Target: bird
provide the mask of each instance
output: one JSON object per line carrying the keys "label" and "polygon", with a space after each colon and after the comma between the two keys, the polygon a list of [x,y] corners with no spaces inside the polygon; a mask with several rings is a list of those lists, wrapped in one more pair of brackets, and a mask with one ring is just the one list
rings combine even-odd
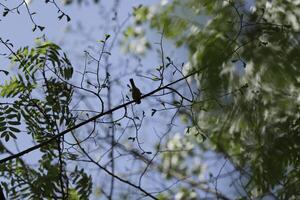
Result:
{"label": "bird", "polygon": [[132,97],[134,101],[138,104],[142,103],[141,102],[140,98],[141,98],[142,93],[140,91],[136,86],[133,79],[132,78],[130,79],[131,87]]}

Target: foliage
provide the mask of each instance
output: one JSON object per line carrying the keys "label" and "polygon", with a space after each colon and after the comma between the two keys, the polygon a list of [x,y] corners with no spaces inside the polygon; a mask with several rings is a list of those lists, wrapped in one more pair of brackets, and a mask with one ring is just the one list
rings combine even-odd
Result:
{"label": "foliage", "polygon": [[[158,199],[199,199],[203,198],[222,199],[261,199],[267,197],[278,199],[299,199],[300,195],[298,190],[300,169],[300,137],[299,133],[300,115],[299,86],[300,82],[299,57],[299,3],[292,1],[279,1],[259,0],[255,1],[207,0],[174,0],[168,3],[162,1],[161,5],[149,6],[138,6],[133,9],[134,24],[126,28],[120,43],[126,51],[135,53],[133,58],[141,61],[139,55],[146,55],[146,50],[151,50],[151,42],[147,41],[145,27],[149,27],[161,31],[161,39],[159,43],[160,65],[143,74],[139,69],[126,68],[125,74],[119,64],[114,73],[110,55],[117,37],[126,21],[114,28],[114,35],[106,34],[104,39],[99,42],[102,47],[94,52],[85,51],[83,71],[74,68],[66,53],[58,45],[48,41],[39,40],[35,48],[23,47],[14,52],[12,42],[0,38],[0,42],[10,53],[7,57],[14,67],[12,71],[0,70],[7,77],[0,86],[0,95],[6,102],[0,103],[0,135],[6,143],[0,143],[0,152],[10,159],[0,162],[1,185],[10,199],[90,199],[93,187],[99,197],[130,199],[134,197]],[[163,43],[164,36],[173,41],[175,46],[185,48],[189,54],[189,61],[178,66],[170,55],[165,55]],[[152,121],[159,120],[159,129],[167,125],[167,132],[151,135],[151,142],[156,143],[155,148],[148,147],[150,140],[146,139],[145,145],[140,135],[149,117]],[[136,81],[140,94],[148,83],[152,91],[139,96],[139,102],[134,97],[134,89],[120,80],[134,73],[150,81],[143,85]],[[35,142],[34,147],[19,153],[11,152],[6,145],[20,137],[24,132]],[[19,8],[25,7],[35,30],[43,31],[45,27],[36,24],[33,17],[36,13],[29,10],[28,1],[22,1],[18,6],[10,8],[3,3],[3,18],[15,12],[20,15]],[[218,172],[206,171],[204,161],[209,162],[207,156],[212,154],[220,161],[224,161]],[[179,113],[187,128],[185,133],[170,135],[173,130],[175,118]],[[36,167],[20,156],[39,148],[39,155]],[[72,20],[58,5],[55,0],[46,0],[46,4],[55,6],[59,19]],[[110,177],[100,178],[100,186],[93,185],[92,177],[98,182],[99,177],[89,170],[90,165]],[[222,177],[226,180],[232,178],[230,185],[236,188],[226,191],[217,183]],[[112,91],[116,86],[120,87],[120,98],[113,98]],[[72,1],[65,0],[64,5],[88,2],[82,0]],[[117,7],[105,17],[113,13],[113,20],[117,21]],[[127,191],[117,185],[116,181],[133,189]],[[226,164],[234,171],[222,173]],[[133,99],[123,93],[131,88]],[[149,105],[149,109],[140,111],[142,105]],[[129,160],[138,163],[127,168]],[[121,138],[128,131],[130,135],[125,140]],[[79,128],[89,123],[79,135]],[[92,103],[92,107],[84,108],[84,104]],[[78,162],[88,163],[81,167]],[[161,112],[170,114],[166,118]],[[72,143],[65,138],[72,137]],[[116,108],[111,105],[118,101]],[[125,109],[122,115],[119,109]],[[114,6],[120,5],[116,0]]]}
{"label": "foliage", "polygon": [[299,114],[300,104],[299,100],[300,92],[299,47],[299,4],[295,1],[270,1],[264,0],[254,1],[199,1],[195,0],[181,1],[174,0],[170,3],[157,7],[141,7],[136,13],[135,27],[143,27],[146,22],[151,27],[163,31],[165,37],[172,39],[177,46],[183,46],[189,51],[189,62],[186,66],[187,70],[198,69],[202,71],[195,78],[198,82],[198,86],[202,93],[194,103],[193,108],[194,112],[187,115],[195,126],[208,137],[209,141],[197,145],[200,149],[209,150],[213,149],[222,154],[232,163],[245,179],[240,187],[244,188],[244,192],[237,196],[247,198],[261,198],[269,195],[281,199],[297,199],[300,195],[296,185],[300,183],[299,177],[300,139]]}
{"label": "foliage", "polygon": [[[71,99],[72,101],[73,88],[65,82],[72,77],[73,72],[73,68],[65,53],[61,52],[60,47],[53,43],[49,42],[45,42],[40,45],[31,49],[27,47],[20,49],[10,57],[11,61],[18,66],[16,74],[8,81],[1,86],[1,96],[13,102],[0,106],[1,136],[7,141],[13,138],[15,140],[22,129],[17,127],[22,123],[26,123],[26,132],[32,136],[36,142],[42,142],[51,137],[63,127],[71,126],[74,122],[74,118],[69,109]],[[73,177],[73,183],[68,188],[75,191],[79,194],[80,199],[87,199],[91,191],[91,178],[82,169],[80,170],[76,166],[73,172],[62,172],[61,167],[66,168],[66,162],[59,161],[68,157],[68,153],[61,153],[60,140],[57,140],[50,145],[41,148],[42,155],[38,162],[40,165],[37,169],[27,164],[21,159],[13,160],[1,165],[1,176],[7,178],[11,182],[1,182],[10,199],[57,199],[62,191],[61,190],[66,183],[68,176]],[[2,152],[12,154],[7,149]],[[51,70],[51,74],[45,72]],[[36,98],[38,94],[40,98]]]}

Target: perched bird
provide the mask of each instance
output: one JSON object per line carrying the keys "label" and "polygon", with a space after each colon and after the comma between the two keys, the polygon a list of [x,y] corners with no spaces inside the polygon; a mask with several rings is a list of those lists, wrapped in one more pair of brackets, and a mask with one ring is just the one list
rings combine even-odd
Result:
{"label": "perched bird", "polygon": [[132,95],[133,101],[134,99],[136,103],[139,104],[141,103],[141,100],[140,99],[142,94],[141,94],[140,90],[136,87],[133,79],[130,79],[131,87],[132,91]]}

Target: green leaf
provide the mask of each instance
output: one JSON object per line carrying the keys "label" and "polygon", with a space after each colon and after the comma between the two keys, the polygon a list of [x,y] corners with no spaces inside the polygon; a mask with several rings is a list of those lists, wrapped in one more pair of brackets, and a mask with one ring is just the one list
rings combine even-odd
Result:
{"label": "green leaf", "polygon": [[17,138],[14,133],[10,132],[9,133],[10,137],[15,138],[13,139],[17,139]]}
{"label": "green leaf", "polygon": [[[19,125],[22,124],[18,121],[8,121],[6,122],[10,125]],[[0,125],[1,125],[1,124],[0,123]]]}
{"label": "green leaf", "polygon": [[[0,126],[0,132],[4,131],[8,128],[6,126]],[[1,135],[1,137],[2,137],[2,136]]]}
{"label": "green leaf", "polygon": [[16,132],[21,132],[18,128],[12,127],[8,127],[11,131]]}

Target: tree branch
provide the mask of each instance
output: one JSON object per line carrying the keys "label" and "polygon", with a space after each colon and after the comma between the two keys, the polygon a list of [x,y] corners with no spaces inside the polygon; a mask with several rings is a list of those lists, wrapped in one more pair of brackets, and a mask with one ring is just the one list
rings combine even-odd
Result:
{"label": "tree branch", "polygon": [[[133,100],[128,102],[127,102],[113,108],[109,110],[96,115],[88,119],[87,120],[77,124],[70,128],[63,131],[49,139],[36,145],[29,148],[13,155],[12,155],[0,160],[0,164],[2,164],[6,162],[7,161],[15,159],[40,148],[49,144],[64,135],[80,127],[101,117],[111,113],[122,108],[124,108],[129,105],[136,102]],[[197,70],[187,75],[168,84],[164,86],[159,87],[156,89],[146,94],[141,97],[141,100],[154,94],[169,87],[170,86],[183,80],[200,72],[202,70]]]}

